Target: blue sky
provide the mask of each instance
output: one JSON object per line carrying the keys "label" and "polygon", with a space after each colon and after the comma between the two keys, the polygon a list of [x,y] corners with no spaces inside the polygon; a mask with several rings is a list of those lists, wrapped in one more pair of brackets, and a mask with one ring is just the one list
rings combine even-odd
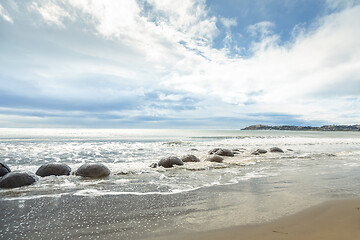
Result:
{"label": "blue sky", "polygon": [[0,5],[0,127],[80,127],[103,128],[239,128],[252,124],[295,124],[300,125],[351,124],[360,123],[360,3],[356,0],[255,0],[184,0],[180,1],[146,0],[99,1],[93,0],[51,0],[27,1],[1,0]]}

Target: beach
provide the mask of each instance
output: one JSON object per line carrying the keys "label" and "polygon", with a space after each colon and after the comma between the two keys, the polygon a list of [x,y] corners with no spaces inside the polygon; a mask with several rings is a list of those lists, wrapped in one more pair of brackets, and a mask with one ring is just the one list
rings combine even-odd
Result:
{"label": "beach", "polygon": [[[358,233],[353,224],[360,224],[357,218],[360,193],[360,133],[354,132],[290,132],[286,131],[192,130],[93,130],[89,129],[19,130],[1,129],[0,134],[0,160],[8,165],[13,171],[22,170],[34,173],[43,163],[60,162],[69,165],[73,172],[84,163],[103,163],[111,170],[110,176],[98,179],[83,178],[77,175],[40,177],[33,185],[10,189],[0,189],[0,239],[181,239],[273,239],[332,239],[355,239]],[[166,156],[180,156],[192,153],[200,158],[200,162],[189,162],[170,168],[148,166]],[[211,150],[217,147],[239,151],[233,157],[225,156],[222,163],[204,161]],[[280,147],[284,152],[269,152],[272,147]],[[258,149],[268,150],[263,154],[251,154]],[[335,238],[342,230],[343,238]],[[336,232],[326,237],[330,230]]]}
{"label": "beach", "polygon": [[231,240],[240,239],[253,239],[276,240],[280,239],[287,240],[317,240],[322,239],[326,240],[351,239],[360,239],[360,199],[346,199],[327,202],[302,211],[298,213],[269,222],[260,224],[234,227],[206,232],[171,235],[155,239],[162,239],[175,240],[179,239],[200,240],[204,240],[227,239]]}

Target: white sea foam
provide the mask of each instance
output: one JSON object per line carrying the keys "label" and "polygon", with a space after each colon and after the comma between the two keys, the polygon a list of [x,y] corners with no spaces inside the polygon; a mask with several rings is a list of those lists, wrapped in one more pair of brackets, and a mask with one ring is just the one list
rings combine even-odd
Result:
{"label": "white sea foam", "polygon": [[22,201],[31,200],[35,199],[48,198],[60,198],[61,196],[68,195],[68,193],[60,193],[58,194],[54,194],[38,195],[34,195],[15,197],[7,197],[1,198],[1,200],[8,201],[15,201],[13,200]]}
{"label": "white sea foam", "polygon": [[[7,163],[12,170],[22,170],[35,172],[42,164],[55,161],[68,164],[74,171],[84,163],[91,162],[101,162],[108,166],[112,173],[109,178],[92,180],[71,176],[40,178],[39,182],[34,185],[10,191],[23,194],[29,197],[51,192],[55,194],[70,193],[84,194],[91,195],[91,191],[85,192],[90,189],[96,190],[94,194],[172,194],[184,191],[191,191],[207,186],[234,184],[240,181],[247,181],[254,178],[264,178],[278,174],[285,168],[289,171],[293,171],[305,166],[313,166],[330,162],[333,167],[346,166],[350,168],[358,167],[357,160],[360,156],[360,133],[267,132],[215,131],[140,130],[33,130],[0,130],[0,161]],[[157,162],[164,157],[174,155],[180,157],[187,154],[196,154],[202,161],[197,163],[189,163],[169,169],[160,167],[154,169],[149,167],[152,163]],[[216,147],[244,149],[241,153],[233,157],[225,157],[223,164],[203,161],[207,156],[208,151]],[[275,146],[282,148],[286,153],[268,153],[256,156],[250,154],[260,147],[267,150]],[[9,191],[1,189],[0,194]]]}

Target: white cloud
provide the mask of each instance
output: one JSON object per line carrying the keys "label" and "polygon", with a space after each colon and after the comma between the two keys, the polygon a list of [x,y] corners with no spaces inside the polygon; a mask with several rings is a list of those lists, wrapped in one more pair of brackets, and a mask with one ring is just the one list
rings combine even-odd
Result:
{"label": "white cloud", "polygon": [[221,17],[220,19],[221,23],[225,26],[225,28],[229,29],[234,26],[237,26],[237,20],[234,18],[229,18]]}
{"label": "white cloud", "polygon": [[339,9],[350,8],[359,4],[360,4],[360,1],[358,0],[326,0],[327,4],[327,7],[331,9]]}
{"label": "white cloud", "polygon": [[8,12],[4,9],[2,5],[0,3],[0,16],[5,20],[10,23],[14,23],[13,19],[9,16]]}
{"label": "white cloud", "polygon": [[34,2],[30,5],[30,9],[38,12],[46,22],[47,24],[52,25],[56,25],[60,27],[64,27],[63,20],[67,18],[70,19],[72,18],[70,14],[64,9],[57,4],[56,2],[48,1],[41,1],[38,3],[39,2]]}
{"label": "white cloud", "polygon": [[273,33],[272,29],[276,26],[275,25],[273,22],[265,21],[264,21],[251,25],[249,25],[248,28],[249,33],[253,36],[258,36],[263,37]]}
{"label": "white cloud", "polygon": [[[241,114],[274,113],[293,114],[305,120],[326,120],[344,123],[353,121],[359,117],[360,107],[358,89],[360,93],[360,47],[360,27],[356,23],[360,22],[360,6],[350,6],[328,16],[322,18],[308,31],[298,26],[294,30],[292,42],[280,46],[280,36],[274,33],[275,24],[267,21],[257,23],[249,26],[248,31],[256,40],[251,44],[252,56],[242,57],[236,56],[229,57],[229,48],[234,45],[230,28],[238,23],[232,18],[215,18],[208,13],[205,0],[168,1],[158,0],[124,0],[120,1],[68,0],[62,1],[33,2],[32,6],[50,24],[66,28],[66,19],[79,20],[84,24],[86,32],[92,32],[113,50],[111,53],[99,50],[102,46],[95,47],[69,46],[73,51],[90,58],[85,60],[72,59],[58,63],[54,66],[32,72],[41,77],[48,76],[43,83],[38,83],[44,93],[61,97],[80,99],[106,99],[110,101],[121,95],[128,96],[140,96],[157,89],[166,89],[165,93],[159,93],[159,101],[182,101],[184,97],[180,92],[199,98],[202,102],[196,105],[196,113],[190,110],[185,113],[190,117],[196,115],[237,116]],[[216,26],[219,20],[226,28],[225,48],[220,49],[213,48],[213,41],[220,31]],[[135,109],[132,114],[148,113],[184,115],[184,112],[149,107],[145,109]],[[94,75],[117,77],[108,81],[107,87],[102,87],[99,79],[96,85],[87,84],[87,77]],[[145,8],[144,1],[151,6]],[[127,85],[130,89],[122,89]]]}
{"label": "white cloud", "polygon": [[[299,35],[294,43],[284,46],[279,46],[276,40],[278,36],[271,34],[269,28],[274,26],[270,23],[262,23],[250,28],[264,36],[258,44],[268,47],[257,47],[253,57],[246,59],[225,59],[218,61],[215,57],[209,61],[202,61],[195,65],[191,74],[175,74],[165,82],[169,85],[173,85],[178,89],[194,92],[204,95],[208,94],[217,96],[226,102],[240,105],[245,112],[277,112],[298,115],[305,119],[336,121],[344,121],[339,114],[348,111],[357,116],[356,112],[360,111],[360,103],[356,108],[347,109],[348,104],[345,96],[352,96],[356,93],[350,93],[347,85],[352,81],[353,86],[360,86],[360,46],[358,42],[360,38],[360,27],[355,23],[360,22],[360,5],[325,17],[319,20],[318,27],[307,34]],[[330,91],[343,94],[339,97]],[[347,121],[354,121],[357,119],[349,117]],[[248,106],[248,102],[257,103]]]}

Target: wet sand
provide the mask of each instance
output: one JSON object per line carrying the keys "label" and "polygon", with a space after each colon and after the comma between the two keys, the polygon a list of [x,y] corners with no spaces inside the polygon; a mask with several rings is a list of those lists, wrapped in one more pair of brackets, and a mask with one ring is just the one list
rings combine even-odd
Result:
{"label": "wet sand", "polygon": [[323,239],[330,240],[347,240],[360,239],[360,199],[351,199],[349,200],[337,200],[324,203],[310,208],[290,216],[285,217],[271,222],[254,225],[250,225],[234,227],[223,229],[204,232],[192,233],[164,236],[156,239],[176,240],[180,239],[195,240],[203,240],[222,239],[227,240],[244,239],[249,240],[253,239],[272,240],[319,240]]}

